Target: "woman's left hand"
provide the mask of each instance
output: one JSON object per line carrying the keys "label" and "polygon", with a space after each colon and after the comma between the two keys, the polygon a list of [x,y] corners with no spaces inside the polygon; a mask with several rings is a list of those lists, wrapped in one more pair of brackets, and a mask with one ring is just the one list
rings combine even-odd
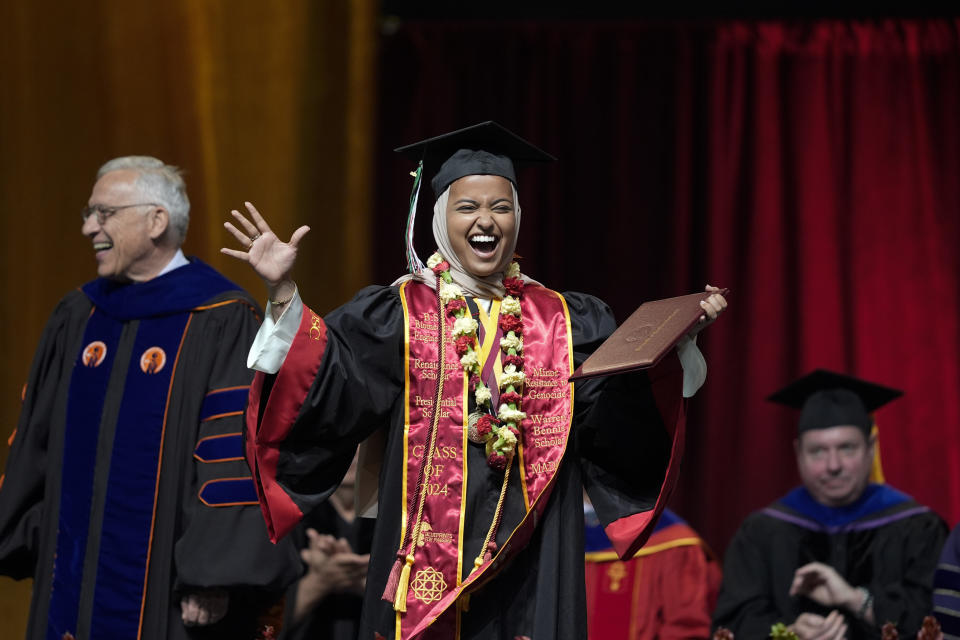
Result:
{"label": "woman's left hand", "polygon": [[727,302],[724,296],[719,292],[720,288],[707,284],[704,291],[713,292],[706,300],[701,302],[700,305],[704,312],[700,317],[698,323],[691,331],[688,335],[692,338],[698,333],[714,322],[727,307]]}

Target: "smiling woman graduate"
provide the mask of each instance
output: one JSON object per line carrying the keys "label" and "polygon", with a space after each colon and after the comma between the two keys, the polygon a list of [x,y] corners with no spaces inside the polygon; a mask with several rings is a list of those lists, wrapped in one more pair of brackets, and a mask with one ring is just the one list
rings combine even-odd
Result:
{"label": "smiling woman graduate", "polygon": [[[287,243],[281,242],[253,206],[226,225],[245,249],[223,251],[250,264],[269,286],[269,314],[252,349],[248,364],[258,370],[247,414],[247,457],[258,479],[261,504],[272,538],[283,537],[305,513],[332,494],[359,444],[377,431],[385,442],[379,480],[379,504],[360,632],[360,638],[570,638],[586,638],[582,522],[584,485],[618,553],[629,556],[645,541],[674,483],[683,440],[685,401],[705,378],[705,364],[692,339],[652,371],[570,384],[571,372],[616,328],[608,306],[586,294],[554,292],[522,274],[514,258],[520,220],[515,163],[552,160],[547,154],[490,121],[397,150],[420,160],[407,237],[410,273],[392,285],[365,288],[351,302],[322,318],[301,302],[289,274],[306,227],[299,228]],[[422,171],[436,172],[431,182],[435,195],[433,230],[438,249],[424,266],[412,248],[412,223]],[[717,293],[705,303],[702,329],[727,305]]]}

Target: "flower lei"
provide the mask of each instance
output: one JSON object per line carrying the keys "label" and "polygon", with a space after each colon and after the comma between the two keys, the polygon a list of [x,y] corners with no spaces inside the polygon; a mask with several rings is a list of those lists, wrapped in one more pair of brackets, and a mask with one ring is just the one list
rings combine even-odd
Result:
{"label": "flower lei", "polygon": [[520,300],[523,295],[523,283],[518,263],[514,261],[507,268],[503,282],[507,294],[502,301],[498,325],[504,334],[500,341],[500,347],[503,352],[503,372],[499,379],[500,403],[495,416],[491,408],[492,392],[480,379],[478,322],[470,317],[463,291],[452,279],[449,264],[438,251],[427,260],[427,265],[440,279],[438,293],[448,315],[454,318],[453,334],[455,341],[455,348],[474,394],[477,410],[468,417],[469,437],[473,442],[484,443],[488,466],[498,470],[505,470],[513,453],[520,433],[519,426],[526,415],[520,408],[525,376],[523,372],[523,332]]}

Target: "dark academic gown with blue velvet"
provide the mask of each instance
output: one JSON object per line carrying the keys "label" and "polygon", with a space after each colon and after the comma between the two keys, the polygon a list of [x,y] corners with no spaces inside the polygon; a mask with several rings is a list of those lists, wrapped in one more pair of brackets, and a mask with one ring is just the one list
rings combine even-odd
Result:
{"label": "dark academic gown with blue velvet", "polygon": [[936,513],[887,485],[870,484],[859,500],[845,507],[833,508],[818,504],[804,487],[799,487],[766,508],[747,517],[726,550],[722,586],[713,620],[714,627],[727,627],[739,638],[767,638],[773,623],[791,624],[803,611],[825,616],[830,610],[804,597],[788,595],[795,570],[816,560],[831,566],[851,585],[866,587],[874,597],[875,626],[870,626],[851,615],[846,615],[850,640],[880,637],[879,627],[888,622],[894,622],[902,637],[913,637],[921,627],[923,617],[930,614],[933,573],[947,532],[945,523]]}
{"label": "dark academic gown with blue velvet", "polygon": [[[32,364],[0,494],[0,573],[19,579],[33,577],[34,585],[27,639],[61,640],[67,632],[79,640],[211,637],[254,638],[258,613],[296,577],[300,563],[292,546],[270,544],[256,504],[256,489],[242,456],[242,417],[252,373],[245,366],[246,353],[261,320],[260,311],[248,295],[204,263],[195,261],[145,283],[121,284],[98,278],[63,298],[48,321]],[[180,590],[220,586],[229,590],[232,604],[225,620],[199,632],[186,629],[180,619]]]}
{"label": "dark academic gown with blue velvet", "polygon": [[[359,634],[363,640],[398,637],[398,617],[391,603],[382,599],[401,539],[402,526],[410,521],[404,503],[412,504],[413,479],[404,481],[407,408],[404,389],[418,374],[429,378],[430,364],[405,355],[425,321],[436,318],[436,306],[420,315],[410,308],[414,293],[393,287],[368,287],[352,301],[322,318],[304,306],[300,330],[278,374],[257,374],[248,409],[248,459],[258,479],[263,510],[273,536],[281,538],[334,490],[352,460],[357,444],[379,429],[384,437],[383,464],[379,478],[379,505]],[[548,502],[525,544],[510,542],[510,561],[497,560],[482,569],[484,584],[453,602],[423,632],[399,632],[403,638],[512,639],[525,636],[538,640],[586,639],[584,570],[583,493],[584,486],[620,553],[629,556],[644,543],[673,486],[682,449],[684,424],[683,377],[679,359],[671,352],[653,372],[594,379],[575,384],[572,427]],[[445,465],[464,463],[466,479],[462,500],[432,494],[429,499],[450,499],[450,510],[461,515],[461,530],[444,539],[435,522],[424,543],[453,545],[462,565],[461,579],[467,581],[495,512],[504,474],[488,467],[482,445],[467,443],[463,449],[442,447]],[[574,368],[617,328],[609,308],[595,297],[564,292]],[[505,556],[504,543],[517,539],[521,521],[530,522],[518,471],[519,457],[514,458],[495,548]],[[411,571],[409,598],[447,597],[457,580],[433,581],[434,593],[418,594],[418,572],[431,570],[418,561]],[[527,424],[521,437],[530,451],[537,446],[536,429]],[[422,284],[408,283],[429,300],[435,295]],[[456,364],[450,377],[458,389],[463,383]],[[561,295],[540,289],[539,300],[555,299]],[[532,359],[525,364],[528,376],[537,374]],[[438,633],[436,627],[454,618],[445,632]],[[429,379],[423,384],[427,396],[435,386]],[[527,293],[523,304],[532,304],[533,293]]]}
{"label": "dark academic gown with blue velvet", "polygon": [[954,526],[943,547],[938,563],[933,584],[933,614],[937,619],[946,640],[957,640],[960,636],[960,526]]}

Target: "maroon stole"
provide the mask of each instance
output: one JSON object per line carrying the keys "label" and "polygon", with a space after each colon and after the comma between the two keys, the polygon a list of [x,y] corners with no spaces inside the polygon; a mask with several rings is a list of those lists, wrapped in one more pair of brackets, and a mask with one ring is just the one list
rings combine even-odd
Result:
{"label": "maroon stole", "polygon": [[[464,505],[468,475],[464,460],[465,447],[474,446],[467,440],[468,383],[450,336],[454,319],[444,313],[447,348],[442,363],[445,377],[432,464],[424,472],[426,499],[407,592],[405,613],[397,612],[397,639],[458,637],[459,615],[458,599],[490,580],[513,555],[526,546],[548,500],[569,435],[573,408],[573,384],[567,381],[573,370],[573,353],[569,314],[562,295],[537,285],[527,285],[521,302],[526,380],[520,408],[527,413],[517,450],[527,514],[502,547],[465,580],[461,580],[464,565],[471,565],[481,550],[463,548]],[[408,527],[415,527],[418,503],[415,493],[432,423],[438,371],[437,293],[422,284],[407,282],[400,289],[405,317],[405,399],[403,509],[400,538],[406,540]],[[500,358],[499,344],[494,344],[487,358]],[[496,330],[487,332],[486,340],[497,339]]]}

